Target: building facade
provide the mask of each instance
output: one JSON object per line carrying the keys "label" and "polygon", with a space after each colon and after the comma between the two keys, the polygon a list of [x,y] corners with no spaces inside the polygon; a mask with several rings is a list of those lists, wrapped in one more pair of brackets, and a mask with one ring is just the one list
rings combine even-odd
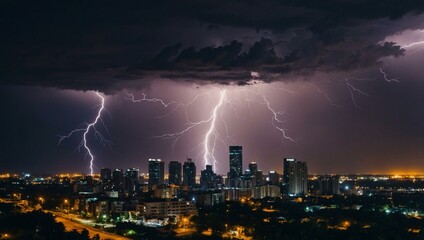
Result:
{"label": "building facade", "polygon": [[182,217],[180,216],[195,214],[197,210],[195,204],[191,201],[158,201],[154,202],[143,202],[137,205],[136,206],[136,210],[140,215],[153,218],[160,218],[172,216],[177,217]]}
{"label": "building facade", "polygon": [[283,178],[286,189],[286,193],[289,195],[306,195],[308,192],[308,185],[307,187],[308,179],[308,171],[306,162],[300,162],[293,158],[285,158],[283,165],[284,169],[283,170],[284,174]]}
{"label": "building facade", "polygon": [[182,177],[182,166],[180,162],[175,161],[171,161],[169,164],[169,184],[177,185],[177,186],[181,185]]}
{"label": "building facade", "polygon": [[242,173],[242,146],[230,146],[229,149],[229,168],[230,170],[228,174],[228,179],[229,187],[238,187],[239,179],[241,177]]}
{"label": "building facade", "polygon": [[331,176],[321,176],[319,179],[319,194],[324,195],[336,195],[340,194],[340,185],[339,180],[340,182],[340,178],[338,175],[335,175]]}
{"label": "building facade", "polygon": [[164,184],[164,162],[161,161],[161,159],[149,159],[148,165],[149,173],[149,180],[148,182],[150,186],[155,185],[159,185]]}
{"label": "building facade", "polygon": [[192,163],[192,159],[188,158],[186,162],[184,162],[183,167],[183,185],[190,187],[194,187],[196,184],[196,167],[194,163],[193,161]]}

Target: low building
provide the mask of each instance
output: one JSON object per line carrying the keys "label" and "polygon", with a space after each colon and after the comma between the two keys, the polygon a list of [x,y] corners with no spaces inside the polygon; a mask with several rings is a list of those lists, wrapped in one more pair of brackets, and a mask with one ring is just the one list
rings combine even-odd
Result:
{"label": "low building", "polygon": [[269,185],[265,185],[265,186],[256,187],[252,188],[252,198],[257,199],[261,199],[267,197],[277,197],[281,196],[280,186]]}
{"label": "low building", "polygon": [[252,197],[252,193],[251,188],[226,188],[225,190],[224,188],[225,199],[228,201],[239,201],[242,199],[249,199]]}
{"label": "low building", "polygon": [[339,180],[340,182],[340,178],[338,175],[335,175],[331,176],[321,176],[319,179],[319,194],[324,195],[335,195],[340,194],[340,185]]}
{"label": "low building", "polygon": [[111,211],[114,212],[123,212],[125,209],[125,202],[123,201],[112,201],[111,204]]}
{"label": "low building", "polygon": [[221,191],[208,191],[204,192],[197,192],[193,195],[193,199],[195,200],[197,206],[202,207],[208,207],[213,206],[217,204],[225,202],[225,197],[223,192]]}
{"label": "low building", "polygon": [[157,186],[153,191],[153,196],[154,198],[158,198],[171,199],[177,197],[179,187],[174,185],[166,186],[168,185],[164,185],[160,186]]}
{"label": "low building", "polygon": [[167,217],[171,216],[180,217],[184,215],[188,215],[196,213],[197,211],[196,207],[194,202],[190,201],[169,200],[167,201],[143,202],[137,205],[136,206],[136,210],[141,216],[145,216],[151,218],[156,218]]}

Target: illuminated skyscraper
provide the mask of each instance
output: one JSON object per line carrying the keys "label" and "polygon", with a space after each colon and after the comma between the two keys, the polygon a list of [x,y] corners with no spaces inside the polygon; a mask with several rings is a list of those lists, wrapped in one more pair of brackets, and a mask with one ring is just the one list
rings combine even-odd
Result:
{"label": "illuminated skyscraper", "polygon": [[284,158],[284,164],[283,162],[284,171],[283,169],[284,174],[283,178],[286,188],[287,194],[292,195],[303,195],[308,193],[307,183],[308,179],[308,173],[307,166],[306,162],[297,161],[293,158]]}
{"label": "illuminated skyscraper", "polygon": [[196,167],[194,163],[189,157],[185,163],[184,161],[183,168],[183,185],[189,186],[190,187],[194,187],[196,183]]}
{"label": "illuminated skyscraper", "polygon": [[239,178],[241,177],[242,173],[242,146],[230,146],[229,149],[229,160],[230,170],[228,174],[229,184],[230,187],[236,187],[238,186]]}
{"label": "illuminated skyscraper", "polygon": [[149,185],[154,185],[163,184],[164,182],[164,162],[161,161],[161,159],[149,159]]}
{"label": "illuminated skyscraper", "polygon": [[180,185],[182,180],[182,167],[180,162],[175,161],[171,161],[169,164],[169,184]]}

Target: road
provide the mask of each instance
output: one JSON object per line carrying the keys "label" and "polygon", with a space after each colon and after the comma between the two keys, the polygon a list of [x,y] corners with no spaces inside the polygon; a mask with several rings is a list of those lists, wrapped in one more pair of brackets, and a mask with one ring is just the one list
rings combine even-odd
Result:
{"label": "road", "polygon": [[[65,228],[67,231],[71,231],[75,229],[79,232],[80,232],[84,229],[88,230],[89,232],[89,236],[92,237],[97,234],[99,235],[101,240],[108,240],[106,239],[115,240],[129,240],[129,238],[109,233],[81,223],[75,221],[71,221],[70,218],[74,216],[72,215],[68,215],[63,213],[45,210],[45,212],[49,212],[54,215],[57,222],[60,222],[64,224]],[[0,198],[0,202],[3,203],[12,203],[16,205],[20,205],[22,208],[22,212],[26,212],[35,210],[34,209],[34,208],[27,206],[25,206],[18,202],[14,202],[7,199]]]}
{"label": "road", "polygon": [[72,221],[68,218],[60,216],[56,214],[55,215],[56,221],[63,223],[67,231],[71,231],[75,229],[79,232],[80,232],[84,229],[88,230],[89,232],[90,237],[92,237],[97,234],[99,235],[102,240],[110,239],[113,240],[129,240],[129,238],[127,238],[117,235],[105,232],[99,229],[98,229]]}

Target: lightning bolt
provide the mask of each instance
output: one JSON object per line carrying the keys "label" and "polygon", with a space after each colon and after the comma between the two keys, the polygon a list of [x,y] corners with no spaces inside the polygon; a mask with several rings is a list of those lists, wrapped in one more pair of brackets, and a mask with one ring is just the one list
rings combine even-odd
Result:
{"label": "lightning bolt", "polygon": [[[203,157],[204,165],[208,165],[212,162],[213,169],[216,170],[216,165],[217,161],[214,155],[215,147],[218,140],[225,142],[218,133],[216,129],[217,120],[220,115],[222,120],[226,129],[227,129],[226,123],[222,117],[222,110],[223,106],[227,99],[226,96],[226,90],[220,90],[220,96],[219,101],[212,110],[211,114],[207,119],[195,122],[189,120],[188,116],[186,112],[188,126],[180,131],[172,133],[168,133],[155,137],[158,138],[165,138],[163,139],[175,138],[171,148],[174,148],[179,139],[191,130],[199,126],[210,123],[208,130],[205,135],[203,142]],[[210,138],[213,134],[214,140],[211,148]],[[192,104],[199,96],[197,96],[188,104]],[[221,111],[221,114],[218,113]],[[208,160],[211,159],[211,161]]]}
{"label": "lightning bolt", "polygon": [[209,127],[201,144],[200,144],[195,148],[202,146],[203,150],[203,160],[205,165],[212,164],[214,170],[216,170],[217,161],[214,155],[215,147],[218,140],[224,142],[225,142],[218,132],[216,126],[219,119],[221,120],[227,133],[227,139],[228,137],[228,130],[227,125],[223,117],[223,112],[222,110],[224,103],[228,101],[226,94],[226,90],[221,90],[219,100],[217,104],[213,109],[210,116],[207,119],[199,121],[192,121],[189,116],[188,112],[188,108],[198,100],[201,96],[212,93],[212,91],[203,92],[194,96],[192,100],[186,103],[179,103],[175,101],[167,102],[159,98],[148,98],[146,94],[142,91],[142,95],[141,98],[137,98],[132,94],[128,92],[126,99],[136,103],[146,102],[147,103],[158,103],[167,108],[174,104],[176,106],[168,113],[158,118],[168,116],[183,106],[184,108],[186,119],[186,127],[180,131],[172,133],[168,133],[153,137],[153,138],[174,139],[172,146],[172,152],[179,139],[185,135],[194,128],[210,123]]}
{"label": "lightning bolt", "polygon": [[59,136],[60,138],[58,142],[58,145],[60,145],[62,141],[70,137],[74,134],[81,132],[83,132],[83,137],[81,141],[81,142],[77,148],[78,150],[82,147],[84,147],[89,157],[89,160],[90,174],[93,175],[94,156],[89,146],[88,145],[87,135],[90,131],[92,128],[96,136],[100,138],[102,142],[106,142],[110,143],[109,141],[105,139],[103,135],[96,129],[96,124],[98,124],[98,122],[102,122],[106,130],[108,130],[107,129],[103,122],[101,118],[102,113],[105,109],[105,99],[99,92],[95,92],[95,93],[99,98],[101,102],[100,107],[98,111],[95,119],[84,128],[75,129],[68,134],[67,135]]}
{"label": "lightning bolt", "polygon": [[339,107],[337,108],[341,107],[335,103],[334,102],[325,91],[323,91],[320,87],[316,85],[311,83],[307,83],[307,85],[309,85],[314,88],[315,88],[318,93],[324,96],[326,100],[330,103],[330,105],[334,107]]}
{"label": "lightning bolt", "polygon": [[127,100],[130,100],[135,103],[145,102],[154,103],[159,103],[165,107],[166,108],[171,105],[174,104],[178,103],[174,101],[167,103],[161,99],[157,98],[147,98],[147,95],[146,95],[143,90],[141,93],[142,94],[142,98],[136,99],[134,95],[132,93],[128,92],[127,93]]}
{"label": "lightning bolt", "polygon": [[[413,42],[409,44],[402,45],[401,48],[405,49],[408,54],[414,54],[422,49],[424,47],[421,45],[424,45],[424,41],[415,41],[417,42]],[[411,52],[409,52],[410,49],[415,49],[415,50]],[[416,49],[414,48],[418,47],[420,48]],[[421,32],[423,32],[422,30]]]}
{"label": "lightning bolt", "polygon": [[401,82],[396,78],[388,79],[390,78],[388,78],[386,73],[384,72],[382,68],[379,68],[380,73],[382,74],[385,81],[390,82]]}
{"label": "lightning bolt", "polygon": [[[208,126],[202,141],[190,151],[197,149],[202,149],[197,156],[200,159],[202,159],[204,165],[211,165],[216,172],[218,162],[214,154],[218,142],[227,143],[230,138],[228,132],[228,127],[223,115],[224,111],[223,110],[228,103],[233,113],[238,117],[237,113],[237,109],[233,104],[233,100],[237,102],[240,100],[236,98],[232,100],[227,96],[227,92],[224,88],[219,91],[219,97],[217,102],[212,109],[209,115],[205,119],[198,121],[191,120],[188,113],[189,106],[193,104],[203,95],[211,93],[212,91],[197,94],[192,100],[187,103],[179,103],[175,101],[167,102],[159,98],[148,98],[146,94],[142,91],[142,97],[138,99],[131,93],[127,93],[127,99],[135,103],[145,102],[148,103],[158,103],[167,108],[175,103],[175,107],[168,115],[180,107],[184,107],[186,119],[186,126],[182,129],[178,131],[155,136],[152,138],[169,139],[173,139],[172,145],[172,152],[181,138],[188,134],[194,129],[203,126]],[[256,95],[262,99],[259,103],[266,104],[267,108],[272,114],[271,122],[274,128],[282,134],[281,140],[288,140],[292,142],[296,142],[296,140],[287,135],[287,130],[278,125],[285,122],[280,118],[285,113],[274,110],[267,98],[262,94],[256,93]],[[246,91],[244,91],[245,96],[242,100],[247,102],[249,108],[251,110],[250,103],[254,102],[254,98],[248,97]],[[218,124],[222,124],[225,132],[221,134],[217,127]],[[294,93],[292,90],[290,93]]]}
{"label": "lightning bolt", "polygon": [[[211,122],[210,127],[205,136],[204,143],[204,155],[203,157],[205,165],[207,165],[209,161],[208,162],[209,157],[212,161],[213,168],[216,172],[216,165],[217,161],[215,157],[214,156],[214,152],[216,144],[217,137],[218,135],[216,131],[216,120],[218,116],[217,112],[222,106],[226,97],[226,92],[225,90],[221,90],[219,103],[214,107],[211,118]],[[209,140],[210,136],[213,132],[215,138],[213,146],[211,150],[209,150]]]}
{"label": "lightning bolt", "polygon": [[353,103],[355,107],[361,110],[362,109],[357,103],[355,97],[355,92],[358,95],[363,95],[369,97],[369,95],[368,94],[364,92],[359,89],[355,88],[352,84],[351,85],[346,77],[345,82],[345,84],[349,92]]}
{"label": "lightning bolt", "polygon": [[282,133],[282,137],[281,140],[288,140],[292,142],[296,143],[297,141],[290,137],[286,134],[286,129],[284,129],[276,125],[278,124],[275,123],[284,123],[285,121],[280,119],[280,116],[284,115],[284,112],[278,111],[276,111],[272,108],[270,103],[265,96],[266,95],[262,95],[262,97],[264,101],[266,104],[267,108],[272,114],[272,120],[271,120],[273,127]]}
{"label": "lightning bolt", "polygon": [[402,46],[402,48],[406,48],[404,49],[410,48],[414,46],[424,44],[424,41],[418,41],[416,42],[415,42],[408,44]]}

